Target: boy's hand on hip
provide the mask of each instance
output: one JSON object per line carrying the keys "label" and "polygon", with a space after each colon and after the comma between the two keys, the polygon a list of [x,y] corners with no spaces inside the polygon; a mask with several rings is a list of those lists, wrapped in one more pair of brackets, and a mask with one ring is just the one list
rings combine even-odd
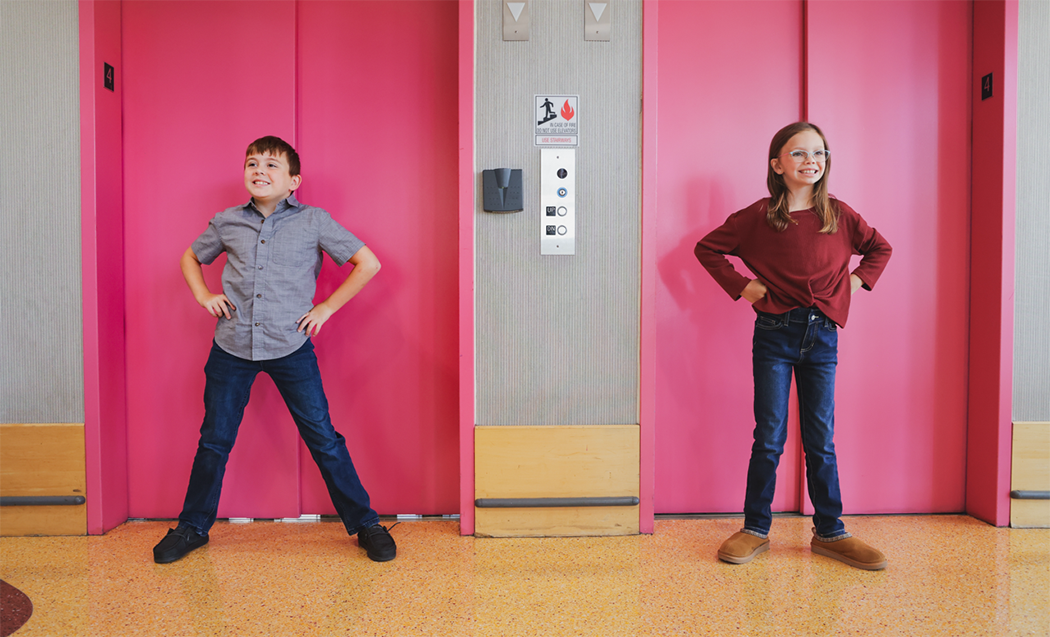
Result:
{"label": "boy's hand on hip", "polygon": [[237,310],[224,294],[209,294],[202,299],[198,299],[199,304],[206,309],[212,316],[217,318],[221,315],[228,319],[232,318],[230,312]]}
{"label": "boy's hand on hip", "polygon": [[320,331],[323,324],[336,312],[323,302],[314,307],[297,321],[298,325],[297,332],[304,332],[309,336],[316,336]]}
{"label": "boy's hand on hip", "polygon": [[747,285],[741,293],[741,297],[753,304],[765,297],[768,291],[767,287],[762,282],[757,279],[752,279]]}

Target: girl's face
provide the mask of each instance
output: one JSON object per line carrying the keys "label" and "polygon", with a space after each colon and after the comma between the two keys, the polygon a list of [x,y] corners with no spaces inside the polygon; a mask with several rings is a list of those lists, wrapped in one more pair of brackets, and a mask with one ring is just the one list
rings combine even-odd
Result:
{"label": "girl's face", "polygon": [[[786,186],[793,192],[804,189],[811,188],[823,177],[825,170],[825,162],[817,160],[813,153],[819,150],[826,150],[821,135],[812,130],[804,130],[791,137],[781,150],[779,156],[770,160],[772,168],[777,174],[782,175]],[[804,151],[804,155],[800,160],[790,156],[795,151]]]}

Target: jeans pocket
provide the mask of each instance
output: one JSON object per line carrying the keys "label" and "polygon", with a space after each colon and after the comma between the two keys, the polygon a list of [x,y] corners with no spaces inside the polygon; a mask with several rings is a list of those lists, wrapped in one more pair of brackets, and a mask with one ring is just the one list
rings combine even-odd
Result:
{"label": "jeans pocket", "polygon": [[784,321],[775,315],[759,314],[756,318],[755,324],[756,328],[766,330],[778,330],[784,326]]}

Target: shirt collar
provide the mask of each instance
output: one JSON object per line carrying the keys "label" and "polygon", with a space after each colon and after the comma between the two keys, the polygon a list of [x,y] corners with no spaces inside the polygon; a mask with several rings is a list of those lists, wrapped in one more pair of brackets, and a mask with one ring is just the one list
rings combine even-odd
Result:
{"label": "shirt collar", "polygon": [[[296,198],[293,191],[286,199],[279,202],[274,212],[276,214],[286,209],[297,209],[303,205]],[[259,214],[262,214],[255,205],[253,200],[250,198],[248,202],[243,206],[245,210],[253,211]]]}

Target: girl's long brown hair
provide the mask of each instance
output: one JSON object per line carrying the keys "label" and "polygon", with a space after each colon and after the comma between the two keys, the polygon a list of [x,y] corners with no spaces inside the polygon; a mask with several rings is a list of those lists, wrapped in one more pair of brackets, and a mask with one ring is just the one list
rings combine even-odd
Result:
{"label": "girl's long brown hair", "polygon": [[[771,196],[767,209],[767,222],[775,231],[780,232],[786,229],[789,223],[796,223],[789,214],[788,190],[782,175],[776,173],[771,164],[771,160],[779,157],[785,145],[794,135],[807,130],[813,131],[821,137],[825,149],[829,150],[826,138],[820,128],[808,122],[797,122],[783,128],[774,135],[770,145],[767,167],[767,187]],[[828,193],[828,180],[831,168],[830,155],[826,161],[823,176],[815,187],[812,200],[814,210],[822,223],[821,233],[832,234],[837,231],[838,211]]]}

